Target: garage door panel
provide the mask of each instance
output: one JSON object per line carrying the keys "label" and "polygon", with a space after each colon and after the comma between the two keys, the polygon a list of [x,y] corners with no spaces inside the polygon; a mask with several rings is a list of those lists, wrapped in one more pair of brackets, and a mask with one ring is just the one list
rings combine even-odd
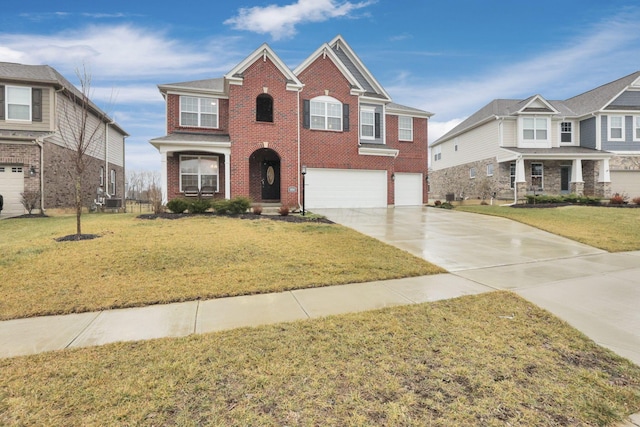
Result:
{"label": "garage door panel", "polygon": [[394,183],[395,191],[395,206],[417,206],[423,204],[423,175],[419,173],[395,173],[395,179]]}
{"label": "garage door panel", "polygon": [[387,176],[386,171],[372,170],[308,168],[305,180],[305,205],[310,208],[320,208],[387,207]]}
{"label": "garage door panel", "polygon": [[5,165],[0,165],[0,193],[3,197],[3,209],[0,213],[1,217],[16,216],[24,214],[24,209],[21,202],[21,194],[24,190],[24,177],[23,168],[19,166]]}
{"label": "garage door panel", "polygon": [[610,173],[612,193],[624,193],[631,199],[635,197],[640,197],[640,171],[611,171]]}

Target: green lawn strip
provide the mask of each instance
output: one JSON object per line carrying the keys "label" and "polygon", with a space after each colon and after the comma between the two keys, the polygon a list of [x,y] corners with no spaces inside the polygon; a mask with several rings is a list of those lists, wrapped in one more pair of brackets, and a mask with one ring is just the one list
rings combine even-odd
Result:
{"label": "green lawn strip", "polygon": [[498,292],[425,304],[390,308],[382,310],[173,339],[117,344],[0,360],[0,425],[209,425],[242,426],[371,425],[404,426],[501,425],[522,426],[545,425],[611,425],[640,409],[640,368],[597,345],[558,319],[509,292]]}
{"label": "green lawn strip", "polygon": [[496,206],[461,206],[454,208],[457,210],[503,217],[518,221],[555,234],[595,247],[611,252],[633,251],[640,250],[640,209],[634,208],[618,208],[579,206],[570,206],[551,208],[516,208]]}
{"label": "green lawn strip", "polygon": [[218,217],[200,217],[175,220],[141,220],[132,215],[84,215],[82,232],[102,235],[96,239],[77,242],[55,242],[55,238],[74,233],[75,216],[0,221],[0,253],[0,277],[8,279],[0,281],[0,319],[80,312],[200,299],[273,292],[295,289],[442,273],[444,270],[410,254],[337,224],[307,223],[290,223],[266,219],[246,220]]}

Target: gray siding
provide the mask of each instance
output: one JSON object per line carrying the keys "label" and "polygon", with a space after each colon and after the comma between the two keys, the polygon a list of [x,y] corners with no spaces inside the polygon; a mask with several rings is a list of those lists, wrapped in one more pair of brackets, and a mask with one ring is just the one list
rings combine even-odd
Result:
{"label": "gray siding", "polygon": [[612,107],[640,107],[640,91],[625,91],[608,106]]}
{"label": "gray siding", "polygon": [[582,147],[596,149],[596,121],[595,116],[586,120],[580,121],[580,146]]}
{"label": "gray siding", "polygon": [[602,149],[606,151],[640,151],[640,142],[637,141],[633,142],[633,116],[625,116],[624,123],[625,137],[624,141],[608,141],[608,116],[602,116],[602,127],[601,131],[602,139]]}

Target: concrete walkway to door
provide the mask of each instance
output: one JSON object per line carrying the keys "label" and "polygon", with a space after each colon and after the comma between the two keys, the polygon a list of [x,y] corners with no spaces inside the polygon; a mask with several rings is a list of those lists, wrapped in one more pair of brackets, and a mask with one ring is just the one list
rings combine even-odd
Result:
{"label": "concrete walkway to door", "polygon": [[372,209],[318,209],[314,211],[336,222],[400,248],[449,270],[453,275],[493,289],[510,290],[563,319],[601,345],[610,349],[640,365],[640,251],[613,254],[503,218],[425,207],[399,207]]}

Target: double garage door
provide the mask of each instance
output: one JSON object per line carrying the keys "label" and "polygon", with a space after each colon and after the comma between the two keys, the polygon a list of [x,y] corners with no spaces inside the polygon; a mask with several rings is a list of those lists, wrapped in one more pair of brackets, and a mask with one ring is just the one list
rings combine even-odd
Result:
{"label": "double garage door", "polygon": [[[307,208],[370,208],[387,206],[387,170],[375,170],[308,168],[305,180],[305,203]],[[422,174],[409,174],[395,173],[396,206],[407,205],[422,205]]]}
{"label": "double garage door", "polygon": [[0,165],[0,193],[3,197],[3,209],[0,213],[0,217],[5,217],[22,215],[25,212],[21,202],[21,194],[24,190],[24,178],[23,167],[19,166],[5,165]]}
{"label": "double garage door", "polygon": [[610,173],[612,194],[615,193],[623,193],[631,199],[636,197],[640,197],[640,171],[624,170],[626,171],[611,171]]}

